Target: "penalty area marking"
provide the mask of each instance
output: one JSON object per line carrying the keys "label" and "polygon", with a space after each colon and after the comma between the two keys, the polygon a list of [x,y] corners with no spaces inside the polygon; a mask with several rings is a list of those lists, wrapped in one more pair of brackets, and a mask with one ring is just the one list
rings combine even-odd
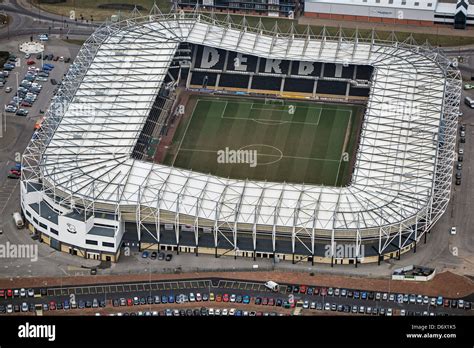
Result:
{"label": "penalty area marking", "polygon": [[[331,110],[326,108],[320,107],[319,108],[315,107],[299,106],[301,108],[312,110],[317,110],[319,111],[316,122],[306,122],[287,120],[278,120],[263,118],[254,118],[236,117],[232,117],[224,116],[229,102],[225,100],[198,99],[198,103],[201,101],[209,101],[217,103],[226,103],[221,113],[220,118],[223,119],[229,119],[249,121],[253,121],[257,123],[269,125],[292,124],[300,124],[318,126],[323,110]],[[239,104],[250,105],[250,110],[259,110],[277,112],[288,112],[288,110],[282,110],[267,108],[262,108],[254,107],[254,105],[261,105],[253,103],[245,102],[234,102]],[[295,106],[295,112],[298,107],[296,104]],[[351,111],[349,110],[340,110],[343,111]]]}

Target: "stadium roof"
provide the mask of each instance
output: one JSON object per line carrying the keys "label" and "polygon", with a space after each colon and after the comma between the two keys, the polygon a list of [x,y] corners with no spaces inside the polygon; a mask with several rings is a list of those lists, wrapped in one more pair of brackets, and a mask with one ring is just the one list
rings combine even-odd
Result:
{"label": "stadium roof", "polygon": [[[41,179],[57,192],[76,201],[92,202],[105,208],[108,203],[120,209],[138,205],[232,224],[241,223],[321,230],[369,229],[402,223],[433,208],[437,183],[450,187],[454,149],[453,134],[440,135],[441,119],[456,120],[460,98],[449,91],[461,88],[458,76],[450,77],[450,61],[430,47],[394,42],[377,42],[374,37],[364,39],[311,35],[283,34],[258,28],[242,28],[201,15],[147,16],[100,28],[83,46],[50,109],[45,134],[52,139],[45,141],[39,165]],[[334,187],[228,179],[131,159],[131,153],[180,42],[188,42],[270,58],[323,62],[373,65],[375,69],[351,184],[347,187]],[[445,159],[440,160],[439,140],[447,143]],[[25,177],[34,180],[26,167]]]}

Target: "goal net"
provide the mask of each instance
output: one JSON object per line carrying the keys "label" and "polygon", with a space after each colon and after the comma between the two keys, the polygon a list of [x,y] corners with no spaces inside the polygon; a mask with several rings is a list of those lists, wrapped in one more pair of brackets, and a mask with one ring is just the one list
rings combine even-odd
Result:
{"label": "goal net", "polygon": [[272,105],[285,105],[285,104],[283,99],[269,98],[265,98],[265,104]]}

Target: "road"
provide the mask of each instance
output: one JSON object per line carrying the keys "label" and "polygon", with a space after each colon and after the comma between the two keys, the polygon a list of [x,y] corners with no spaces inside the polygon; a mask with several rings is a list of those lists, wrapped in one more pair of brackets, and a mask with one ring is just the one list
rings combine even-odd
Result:
{"label": "road", "polygon": [[9,26],[0,29],[0,40],[12,37],[36,35],[42,33],[48,33],[52,35],[77,36],[88,37],[101,23],[87,24],[64,18],[64,17],[45,12],[35,11],[36,8],[28,6],[23,1],[9,0],[0,4],[0,11],[5,11],[10,18],[10,22]]}

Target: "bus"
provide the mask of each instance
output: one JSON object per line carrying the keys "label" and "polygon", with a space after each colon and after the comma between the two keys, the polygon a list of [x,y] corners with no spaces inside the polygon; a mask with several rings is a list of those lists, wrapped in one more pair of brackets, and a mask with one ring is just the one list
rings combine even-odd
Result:
{"label": "bus", "polygon": [[465,104],[469,106],[470,108],[474,108],[474,99],[470,97],[465,97]]}

